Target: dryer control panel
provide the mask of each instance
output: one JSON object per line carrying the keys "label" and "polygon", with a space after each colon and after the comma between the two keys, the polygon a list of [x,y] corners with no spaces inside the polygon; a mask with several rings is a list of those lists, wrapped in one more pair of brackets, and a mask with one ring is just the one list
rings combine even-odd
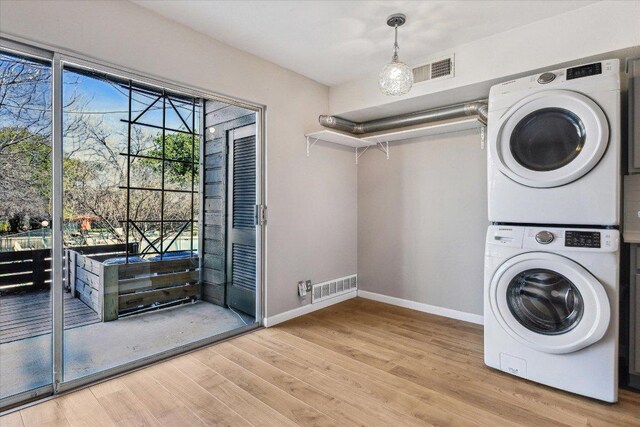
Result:
{"label": "dryer control panel", "polygon": [[620,64],[617,58],[568,68],[547,71],[529,76],[511,80],[492,86],[490,90],[489,103],[489,111],[499,110],[511,107],[516,101],[503,95],[512,94],[519,96],[524,92],[537,91],[543,89],[554,89],[571,90],[587,94],[595,91],[620,90]]}
{"label": "dryer control panel", "polygon": [[602,74],[602,62],[597,62],[599,63],[595,63],[576,67],[566,69],[566,79],[568,80]]}

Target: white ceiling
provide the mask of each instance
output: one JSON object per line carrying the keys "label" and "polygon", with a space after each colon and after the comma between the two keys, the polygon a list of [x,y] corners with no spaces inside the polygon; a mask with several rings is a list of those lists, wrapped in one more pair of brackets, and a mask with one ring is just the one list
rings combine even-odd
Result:
{"label": "white ceiling", "polygon": [[163,1],[133,0],[137,4],[225,43],[299,73],[327,85],[336,85],[379,70],[391,57],[393,41],[393,30],[385,24],[387,16],[398,11],[407,15],[407,22],[399,31],[400,59],[414,64],[435,54],[475,40],[588,5],[594,1],[267,1],[167,0]]}

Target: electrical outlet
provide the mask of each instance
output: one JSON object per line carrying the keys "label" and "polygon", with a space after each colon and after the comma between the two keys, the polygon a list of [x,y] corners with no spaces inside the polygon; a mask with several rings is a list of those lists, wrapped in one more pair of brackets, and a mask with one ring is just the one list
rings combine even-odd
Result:
{"label": "electrical outlet", "polygon": [[307,289],[303,281],[299,281],[297,285],[298,289],[298,294],[300,297],[304,297],[306,295]]}
{"label": "electrical outlet", "polygon": [[305,283],[306,287],[306,291],[309,292],[311,292],[312,288],[312,284],[311,280],[307,280]]}

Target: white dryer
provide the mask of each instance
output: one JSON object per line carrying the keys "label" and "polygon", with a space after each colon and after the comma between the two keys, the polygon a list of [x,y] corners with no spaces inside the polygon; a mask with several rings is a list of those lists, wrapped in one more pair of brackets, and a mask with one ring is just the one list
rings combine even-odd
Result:
{"label": "white dryer", "polygon": [[550,228],[493,225],[488,228],[486,245],[484,303],[484,352],[486,365],[523,378],[571,392],[610,402],[617,401],[618,377],[617,361],[618,354],[619,232],[612,229]]}
{"label": "white dryer", "polygon": [[615,59],[571,68],[556,70],[510,81],[494,86],[490,89],[488,121],[488,178],[489,222],[591,225],[618,225],[620,221],[620,153],[621,149],[620,134],[620,84],[619,61]]}

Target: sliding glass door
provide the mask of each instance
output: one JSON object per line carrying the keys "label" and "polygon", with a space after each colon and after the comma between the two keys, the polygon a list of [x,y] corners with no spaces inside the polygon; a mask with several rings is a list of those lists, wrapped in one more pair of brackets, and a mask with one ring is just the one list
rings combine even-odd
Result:
{"label": "sliding glass door", "polygon": [[50,60],[42,57],[22,55],[7,51],[0,51],[0,370],[0,400],[10,400],[51,388],[52,378],[51,235],[52,211],[50,201],[52,189],[51,155],[52,127],[51,102],[52,67]]}
{"label": "sliding glass door", "polygon": [[126,73],[55,54],[49,59],[5,49],[0,50],[0,285],[0,410],[41,395],[67,390],[256,327],[261,314],[261,241],[264,231],[258,214],[262,200],[260,111],[153,81],[128,77]]}
{"label": "sliding glass door", "polygon": [[[91,313],[81,317],[65,317],[65,325],[71,326],[64,336],[64,381],[69,382],[167,351],[212,335],[213,325],[206,322],[208,312],[201,302],[198,268],[198,172],[200,145],[200,119],[201,99],[182,95],[107,74],[68,65],[63,70],[65,124],[77,123],[74,132],[64,136],[64,238],[69,284],[67,290],[80,305],[90,308]],[[66,107],[80,99],[82,109]],[[211,321],[220,323],[224,321],[222,312]]]}

